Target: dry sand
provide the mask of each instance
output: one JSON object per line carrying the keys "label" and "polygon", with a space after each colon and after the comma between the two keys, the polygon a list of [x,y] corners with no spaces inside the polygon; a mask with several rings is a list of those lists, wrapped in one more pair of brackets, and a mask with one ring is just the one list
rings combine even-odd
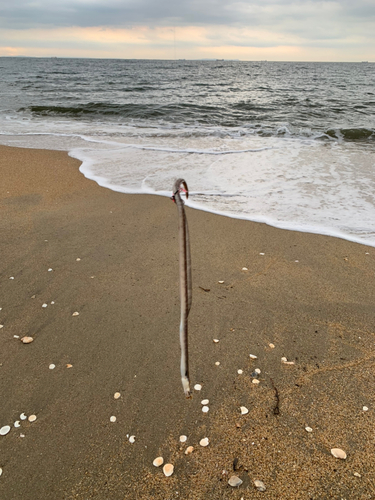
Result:
{"label": "dry sand", "polygon": [[[0,427],[13,424],[22,412],[38,416],[34,423],[23,422],[0,439],[0,498],[5,500],[90,499],[203,499],[364,499],[375,498],[375,323],[375,249],[330,237],[293,232],[187,209],[192,248],[193,303],[189,321],[192,384],[202,383],[202,390],[185,401],[179,375],[179,324],[177,208],[170,200],[153,196],[119,194],[100,187],[79,174],[79,163],[65,153],[0,147],[0,258],[0,347]],[[159,455],[174,465],[174,474],[167,479],[151,462]],[[244,483],[233,489],[226,483],[235,470]],[[334,459],[329,450],[336,447],[346,450],[347,460]],[[258,493],[252,481],[263,480],[267,491]],[[13,336],[33,336],[32,344],[25,345]],[[252,384],[253,369],[260,368],[259,385]],[[201,399],[209,399],[209,413],[201,412]],[[203,449],[198,443],[202,437],[209,437],[210,445]],[[284,356],[296,364],[287,366],[279,361]],[[189,444],[195,447],[191,456],[183,453]],[[180,433],[188,436],[187,443],[179,444]],[[241,417],[240,406],[246,406],[250,411]],[[130,444],[126,435],[135,435],[135,444]],[[249,353],[259,356],[251,362]]]}

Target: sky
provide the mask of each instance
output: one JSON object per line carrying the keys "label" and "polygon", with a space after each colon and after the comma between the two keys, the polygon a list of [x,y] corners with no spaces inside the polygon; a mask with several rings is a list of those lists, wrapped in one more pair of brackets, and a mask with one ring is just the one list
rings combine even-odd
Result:
{"label": "sky", "polygon": [[375,61],[375,0],[198,0],[0,0],[0,56],[77,57],[136,59],[202,59],[211,58],[226,59],[284,61]]}

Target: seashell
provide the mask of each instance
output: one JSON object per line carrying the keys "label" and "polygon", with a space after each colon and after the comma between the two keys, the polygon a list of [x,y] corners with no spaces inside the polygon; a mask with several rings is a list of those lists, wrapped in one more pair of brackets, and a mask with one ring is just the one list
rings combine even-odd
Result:
{"label": "seashell", "polygon": [[360,475],[362,474],[357,473],[359,472],[354,472],[354,476],[355,476],[359,478],[363,477]]}
{"label": "seashell", "polygon": [[208,413],[209,409],[209,407],[207,406],[203,406],[202,409],[203,414],[204,413]]}
{"label": "seashell", "polygon": [[241,405],[240,410],[242,415],[244,415],[248,413],[249,411],[246,407],[242,406]]}
{"label": "seashell", "polygon": [[262,252],[258,254],[261,255],[262,255],[262,256],[266,254]]}
{"label": "seashell", "polygon": [[21,433],[20,436],[22,438],[26,437],[25,436],[25,435]]}
{"label": "seashell", "polygon": [[14,280],[14,277],[9,277],[10,280]]}
{"label": "seashell", "polygon": [[54,270],[51,268],[48,269],[49,273],[50,272]]}
{"label": "seashell", "polygon": [[21,423],[20,425],[20,420],[19,422],[18,420],[14,422],[14,427],[16,428],[20,427]]}
{"label": "seashell", "polygon": [[345,451],[341,449],[337,448],[333,448],[332,450],[331,448],[331,454],[336,458],[342,459],[346,459],[347,457],[347,455]]}
{"label": "seashell", "polygon": [[72,316],[78,316],[79,315],[79,311],[78,313],[77,311],[73,313]]}
{"label": "seashell", "polygon": [[115,420],[117,420],[115,416],[111,416],[110,418],[110,422],[114,422],[113,423],[117,421]]}
{"label": "seashell", "polygon": [[32,342],[33,342],[34,339],[32,337],[26,336],[22,338],[21,337],[21,341],[25,344],[28,344]]}
{"label": "seashell", "polygon": [[76,261],[80,261],[82,259],[78,258],[77,257]]}
{"label": "seashell", "polygon": [[214,363],[216,364],[214,365],[219,366],[220,364],[220,362],[218,361]]}
{"label": "seashell", "polygon": [[219,339],[213,339],[214,344],[215,343],[218,343],[219,341]]}
{"label": "seashell", "polygon": [[243,266],[242,271],[248,271],[248,268],[244,267]]}
{"label": "seashell", "polygon": [[367,406],[363,406],[362,410],[363,408],[363,411],[368,411],[368,407]]}
{"label": "seashell", "polygon": [[54,364],[50,364],[49,367],[50,370],[52,370],[56,367],[55,366]]}
{"label": "seashell", "polygon": [[259,375],[261,372],[262,371],[258,368],[257,367],[254,371],[255,373]]}
{"label": "seashell", "polygon": [[242,369],[238,369],[237,372],[237,373],[241,375],[242,373],[243,375],[243,370]]}
{"label": "seashell", "polygon": [[305,430],[310,433],[314,431],[313,430],[312,428],[307,426],[306,428],[305,426]]}
{"label": "seashell", "polygon": [[129,437],[129,442],[133,444],[135,441],[135,436],[133,435]]}
{"label": "seashell", "polygon": [[257,379],[252,379],[252,383],[254,384],[258,384],[261,382]]}
{"label": "seashell", "polygon": [[203,399],[201,402],[202,405],[207,405],[209,402],[209,400],[207,399]]}
{"label": "seashell", "polygon": [[295,365],[295,362],[293,361],[287,361],[282,364],[291,365]]}
{"label": "seashell", "polygon": [[297,263],[300,261],[298,260],[296,260],[293,262]]}
{"label": "seashell", "polygon": [[2,468],[0,468],[0,476],[1,476],[3,472]]}
{"label": "seashell", "polygon": [[195,390],[200,391],[202,389],[202,385],[200,384],[195,384],[194,387]]}
{"label": "seashell", "polygon": [[282,364],[283,363],[287,362],[287,358],[286,357],[282,357],[281,360]]}
{"label": "seashell", "polygon": [[186,456],[187,455],[192,453],[194,449],[193,446],[189,446],[185,451]]}
{"label": "seashell", "polygon": [[179,437],[179,441],[182,443],[187,441],[187,437],[186,435],[182,435]]}
{"label": "seashell", "polygon": [[0,324],[0,329],[2,329],[4,325]]}
{"label": "seashell", "polygon": [[21,338],[17,335],[12,336],[17,339]]}
{"label": "seashell", "polygon": [[222,281],[218,281],[219,284],[223,284],[225,282],[221,280]]}
{"label": "seashell", "polygon": [[34,415],[30,415],[28,418],[28,421],[32,423],[33,422],[37,420],[37,419],[36,415],[32,414]]}
{"label": "seashell", "polygon": [[228,481],[228,484],[233,487],[238,487],[244,482],[237,476],[233,475],[233,477],[232,475]]}
{"label": "seashell", "polygon": [[276,346],[272,343],[269,343],[269,347],[272,349],[276,348],[274,347]]}
{"label": "seashell", "polygon": [[164,462],[164,461],[163,457],[158,457],[154,459],[153,464],[156,468],[157,467],[161,466]]}
{"label": "seashell", "polygon": [[51,305],[54,305],[56,303],[53,301],[51,301]]}
{"label": "seashell", "polygon": [[22,420],[26,420],[27,418],[27,417],[23,412],[20,416],[21,421]]}
{"label": "seashell", "polygon": [[255,487],[259,490],[257,491],[263,492],[267,489],[266,488],[263,482],[259,480],[255,480],[254,483]]}
{"label": "seashell", "polygon": [[254,360],[257,359],[257,356],[252,354],[250,354],[249,357]]}
{"label": "seashell", "polygon": [[117,391],[114,395],[114,399],[116,399],[116,400],[120,398],[121,396],[122,395],[118,392]]}
{"label": "seashell", "polygon": [[9,425],[7,425],[0,428],[0,435],[4,436],[4,435],[8,434],[11,428]]}
{"label": "seashell", "polygon": [[201,445],[199,446],[205,447],[209,445],[209,440],[208,438],[204,438],[202,439],[201,439],[199,443]]}
{"label": "seashell", "polygon": [[36,297],[36,295],[31,296],[32,299],[35,299]]}
{"label": "seashell", "polygon": [[42,306],[44,308],[45,308],[49,305],[47,303],[43,303]]}
{"label": "seashell", "polygon": [[172,475],[174,471],[174,466],[171,464],[165,464],[163,468],[163,472],[166,477],[168,477]]}
{"label": "seashell", "polygon": [[68,364],[67,363],[66,368],[70,368],[74,366],[72,364]]}

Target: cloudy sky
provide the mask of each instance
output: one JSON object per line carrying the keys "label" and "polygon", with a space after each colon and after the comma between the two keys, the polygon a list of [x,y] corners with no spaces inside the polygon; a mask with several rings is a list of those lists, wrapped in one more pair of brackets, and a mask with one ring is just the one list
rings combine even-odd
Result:
{"label": "cloudy sky", "polygon": [[0,56],[59,56],[70,57],[190,59],[215,58],[250,60],[328,61],[375,61],[375,0],[134,0],[0,0]]}

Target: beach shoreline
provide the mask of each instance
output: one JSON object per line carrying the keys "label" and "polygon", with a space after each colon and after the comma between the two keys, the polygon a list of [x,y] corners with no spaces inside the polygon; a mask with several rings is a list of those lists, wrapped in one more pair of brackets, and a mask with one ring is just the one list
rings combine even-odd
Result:
{"label": "beach shoreline", "polygon": [[[0,270],[1,406],[0,426],[11,425],[11,431],[0,439],[0,497],[9,500],[54,499],[223,499],[256,498],[279,499],[371,498],[375,493],[375,459],[372,453],[375,399],[372,388],[375,380],[375,283],[375,248],[332,237],[279,229],[265,225],[186,208],[192,248],[193,303],[189,319],[189,344],[192,385],[203,384],[190,401],[184,398],[179,375],[179,321],[177,211],[173,202],[160,196],[120,194],[101,187],[78,172],[80,163],[64,152],[0,147],[1,266]],[[151,463],[159,455],[176,466],[173,476],[168,478]],[[22,421],[20,429],[12,426],[22,412],[38,416],[35,422]],[[226,483],[234,473],[244,482],[237,490]],[[335,459],[330,448],[344,448],[347,460]],[[264,494],[254,488],[254,479],[263,481],[267,489]],[[16,337],[31,336],[35,340],[26,346]],[[208,398],[209,413],[201,412],[201,400]],[[253,384],[255,367],[260,369],[259,384]],[[201,438],[209,437],[209,447],[198,446]],[[188,445],[195,447],[191,456],[183,453]],[[178,441],[181,434],[189,437],[184,445]],[[250,411],[241,416],[240,406]],[[282,356],[294,364],[281,363]],[[136,436],[132,444],[127,436]]]}

